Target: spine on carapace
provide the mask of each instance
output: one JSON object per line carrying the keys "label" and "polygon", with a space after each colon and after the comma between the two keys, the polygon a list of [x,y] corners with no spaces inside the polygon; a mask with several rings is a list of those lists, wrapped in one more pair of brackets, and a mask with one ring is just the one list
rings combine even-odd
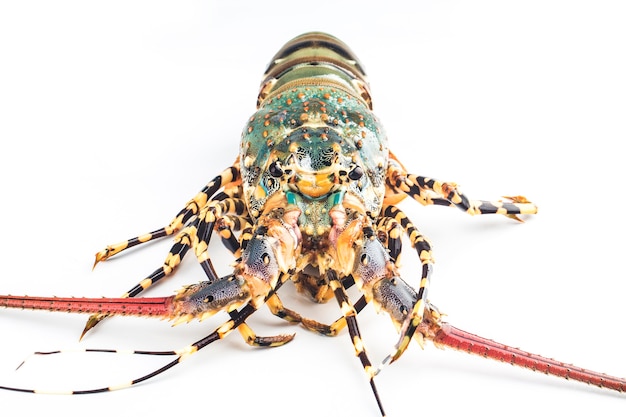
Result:
{"label": "spine on carapace", "polygon": [[564,378],[582,382],[602,388],[606,388],[622,392],[626,391],[626,379],[624,379],[585,369],[511,347],[472,334],[454,327],[444,322],[433,339],[436,346],[443,347],[443,346],[493,359],[535,371]]}
{"label": "spine on carapace", "polygon": [[147,316],[168,317],[171,312],[172,297],[148,298],[78,298],[44,297],[14,296],[0,296],[0,307],[21,309],[42,310],[57,312],[96,314],[119,315],[128,315]]}

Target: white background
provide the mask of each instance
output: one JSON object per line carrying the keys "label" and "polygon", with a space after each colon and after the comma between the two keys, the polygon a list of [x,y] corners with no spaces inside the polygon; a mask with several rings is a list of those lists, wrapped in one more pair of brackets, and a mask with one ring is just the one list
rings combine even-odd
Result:
{"label": "white background", "polygon": [[[458,183],[471,198],[495,199],[508,194],[524,194],[540,206],[540,214],[522,225],[501,217],[470,218],[458,210],[402,202],[402,206],[433,243],[437,262],[429,297],[455,326],[537,353],[612,374],[626,376],[623,342],[624,247],[625,221],[623,142],[626,137],[626,9],[621,1],[418,1],[410,3],[367,1],[333,1],[279,2],[43,1],[3,2],[0,8],[1,257],[0,293],[35,295],[118,296],[160,265],[172,241],[157,242],[91,269],[94,253],[107,245],[165,225],[194,193],[235,159],[241,129],[255,107],[257,87],[267,62],[284,42],[305,31],[322,29],[342,39],[356,52],[369,72],[376,112],[384,122],[394,151],[412,172]],[[49,414],[105,416],[154,413],[158,415],[377,415],[377,409],[347,335],[326,339],[285,323],[262,311],[248,322],[262,335],[298,332],[292,344],[274,350],[248,348],[236,333],[159,377],[131,389],[87,397],[39,396],[0,391],[2,409],[19,408],[19,415]],[[389,415],[524,415],[559,411],[560,415],[615,415],[626,406],[625,396],[459,353],[412,345],[404,357],[376,380]],[[12,370],[29,352],[62,348],[95,347],[147,349],[177,349],[207,334],[225,318],[170,328],[170,323],[138,318],[111,318],[78,344],[77,340],[87,316],[2,310],[0,314],[0,385],[77,389],[117,384],[146,373],[167,360],[109,355],[70,355],[33,359],[17,373]],[[368,310],[358,318],[373,360],[380,360],[396,340],[390,321]],[[325,322],[339,316],[335,303],[318,306],[298,299],[289,285],[282,291],[285,304]],[[148,293],[167,296],[184,284],[202,280],[202,271],[190,257],[176,276]],[[404,278],[416,284],[418,272],[413,251],[405,250]],[[228,273],[230,256],[214,243],[220,273]]]}

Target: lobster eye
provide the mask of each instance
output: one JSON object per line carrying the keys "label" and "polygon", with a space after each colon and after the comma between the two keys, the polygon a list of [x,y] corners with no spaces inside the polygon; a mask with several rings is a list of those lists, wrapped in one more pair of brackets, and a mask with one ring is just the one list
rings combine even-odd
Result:
{"label": "lobster eye", "polygon": [[269,172],[272,177],[277,178],[281,178],[284,173],[279,161],[274,161],[269,167]]}
{"label": "lobster eye", "polygon": [[363,175],[364,174],[363,170],[360,166],[356,166],[348,173],[348,177],[352,180],[356,180],[360,179]]}

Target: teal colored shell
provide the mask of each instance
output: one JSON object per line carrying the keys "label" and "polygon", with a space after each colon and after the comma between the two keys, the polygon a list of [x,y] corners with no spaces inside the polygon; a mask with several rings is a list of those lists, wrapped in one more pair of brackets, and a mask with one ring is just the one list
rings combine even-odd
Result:
{"label": "teal colored shell", "polygon": [[[324,86],[300,86],[278,93],[263,101],[258,110],[250,119],[242,135],[240,155],[241,171],[245,196],[251,215],[256,219],[262,213],[266,202],[278,192],[290,191],[300,199],[311,201],[329,199],[332,194],[343,193],[354,196],[362,205],[365,212],[373,217],[379,216],[385,191],[385,177],[389,152],[385,133],[379,122],[363,101],[339,88]],[[327,184],[321,187],[306,187],[311,177]]]}

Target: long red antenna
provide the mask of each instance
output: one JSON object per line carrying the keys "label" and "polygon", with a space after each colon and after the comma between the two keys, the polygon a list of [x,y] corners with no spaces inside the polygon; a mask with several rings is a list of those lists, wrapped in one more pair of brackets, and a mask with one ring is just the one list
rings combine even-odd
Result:
{"label": "long red antenna", "polygon": [[0,307],[39,310],[45,310],[57,312],[82,313],[116,315],[150,316],[156,317],[171,318],[172,312],[172,303],[174,296],[166,297],[144,298],[80,298],[44,297],[14,296],[0,296]]}
{"label": "long red antenna", "polygon": [[432,340],[439,347],[449,347],[461,351],[482,356],[528,369],[563,378],[575,380],[599,387],[622,392],[626,391],[626,379],[616,377],[582,368],[550,359],[499,343],[470,333],[452,326],[446,323],[441,323]]}

